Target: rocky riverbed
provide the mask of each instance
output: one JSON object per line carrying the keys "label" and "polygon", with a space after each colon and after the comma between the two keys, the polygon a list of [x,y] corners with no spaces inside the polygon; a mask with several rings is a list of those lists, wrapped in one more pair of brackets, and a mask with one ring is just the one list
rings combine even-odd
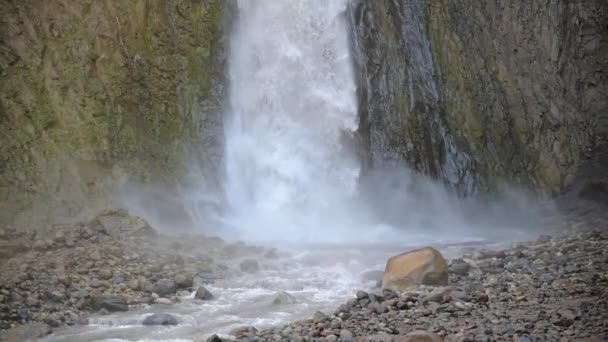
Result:
{"label": "rocky riverbed", "polygon": [[[233,332],[237,341],[430,341],[515,341],[519,342],[540,341],[608,341],[608,232],[592,231],[572,232],[559,236],[542,236],[535,242],[523,243],[506,250],[471,250],[460,258],[451,259],[449,269],[449,286],[436,287],[419,286],[398,294],[390,290],[360,291],[333,312],[317,312],[310,319],[267,330],[258,330],[253,327],[244,327]],[[208,341],[227,340],[213,335]]]}
{"label": "rocky riverbed", "polygon": [[[179,236],[161,235],[140,218],[112,209],[83,224],[55,228],[52,234],[20,235],[7,231],[1,233],[0,240],[3,262],[0,267],[0,340],[21,341],[47,336],[54,341],[95,341],[112,336],[125,340],[138,340],[152,333],[162,340],[174,338],[196,341],[603,341],[608,340],[608,236],[605,219],[592,220],[577,212],[578,221],[567,222],[568,230],[562,234],[542,236],[535,241],[514,244],[507,248],[489,248],[483,245],[435,246],[448,258],[448,286],[417,286],[398,293],[382,288],[382,266],[387,257],[409,248],[373,250],[378,262],[363,264],[354,262],[336,271],[327,264],[341,263],[357,254],[350,254],[339,260],[332,258],[345,252],[317,253],[315,261],[305,254],[225,242],[218,238],[199,235]],[[215,335],[201,323],[214,315],[212,311],[197,319],[190,313],[218,309],[211,306],[226,307],[242,299],[246,286],[264,293],[255,300],[236,305],[222,314],[231,319],[230,323],[211,325],[224,328]],[[331,299],[307,301],[320,294],[309,291],[311,287],[352,290],[352,297],[341,305],[328,306],[351,292],[333,294]],[[131,322],[112,331],[95,328],[101,322],[111,325],[121,319]],[[297,282],[292,280],[304,277],[302,267],[311,269],[319,277]],[[309,311],[311,318],[284,325],[287,317],[305,317]],[[222,293],[216,285],[223,282],[233,282]],[[254,325],[232,329],[239,321]],[[355,284],[370,284],[357,292]],[[290,278],[272,279],[290,272]],[[128,329],[134,329],[132,335],[124,335]],[[92,335],[81,334],[91,328]],[[324,311],[314,313],[315,307]]]}
{"label": "rocky riverbed", "polygon": [[[49,334],[52,328],[67,325],[87,324],[89,313],[103,314],[128,311],[149,304],[170,304],[180,302],[180,294],[185,295],[199,289],[196,297],[205,300],[212,298],[205,291],[203,286],[234,272],[255,272],[259,266],[256,260],[276,257],[274,250],[248,246],[241,243],[227,243],[220,239],[200,235],[180,236],[161,235],[140,217],[131,216],[124,210],[114,210],[105,212],[88,222],[72,226],[55,227],[52,233],[34,235],[16,234],[10,231],[0,232],[0,251],[3,262],[0,266],[0,331],[16,327],[0,335],[0,339],[18,340],[26,336],[35,336]],[[36,325],[18,326],[29,323],[40,323]]]}

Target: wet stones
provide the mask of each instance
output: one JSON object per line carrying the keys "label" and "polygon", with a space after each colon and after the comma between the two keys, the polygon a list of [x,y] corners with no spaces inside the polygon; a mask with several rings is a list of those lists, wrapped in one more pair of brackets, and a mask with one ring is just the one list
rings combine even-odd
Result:
{"label": "wet stones", "polygon": [[154,314],[149,316],[145,318],[142,324],[147,326],[164,325],[175,325],[179,324],[177,318],[169,314],[163,313],[161,314]]}
{"label": "wet stones", "polygon": [[105,269],[101,269],[98,274],[99,279],[106,280],[111,279],[113,276],[114,271],[108,268],[103,268]]}
{"label": "wet stones", "polygon": [[469,270],[471,269],[471,265],[462,259],[458,258],[452,260],[449,266],[449,273],[463,276],[468,274]]}
{"label": "wet stones", "polygon": [[197,288],[194,298],[200,300],[210,300],[214,298],[214,297],[210,291],[204,287],[201,286]]}
{"label": "wet stones", "polygon": [[326,321],[328,318],[328,316],[323,313],[319,311],[318,311],[314,313],[313,317],[313,321],[314,323],[318,323]]}
{"label": "wet stones", "polygon": [[161,296],[165,296],[175,294],[177,287],[176,283],[172,280],[168,279],[160,279],[156,284],[154,288],[154,292]]}
{"label": "wet stones", "polygon": [[121,296],[114,296],[102,295],[93,297],[92,301],[92,305],[95,310],[101,310],[103,309],[109,312],[128,311],[128,304],[125,298]]}
{"label": "wet stones", "polygon": [[[466,272],[455,269],[459,274],[452,273],[450,287],[417,285],[404,292],[384,291],[377,293],[360,290],[346,303],[341,305],[328,317],[316,312],[311,319],[292,323],[285,327],[258,331],[250,340],[268,341],[275,340],[312,341],[351,340],[349,334],[342,335],[343,330],[351,332],[353,341],[547,341],[594,339],[602,342],[608,334],[606,324],[608,308],[608,275],[608,243],[597,234],[552,237],[549,242],[543,240],[494,253],[489,251],[449,263],[452,270],[456,265],[466,263]],[[577,272],[569,272],[564,269],[568,265],[577,265]],[[561,253],[562,247],[576,243],[576,248],[565,247]],[[534,271],[538,267],[543,267],[541,272]],[[535,263],[540,258],[544,263]]]}
{"label": "wet stones", "polygon": [[193,280],[194,278],[192,274],[187,272],[181,272],[177,274],[176,274],[173,279],[175,284],[179,288],[188,288],[193,286]]}

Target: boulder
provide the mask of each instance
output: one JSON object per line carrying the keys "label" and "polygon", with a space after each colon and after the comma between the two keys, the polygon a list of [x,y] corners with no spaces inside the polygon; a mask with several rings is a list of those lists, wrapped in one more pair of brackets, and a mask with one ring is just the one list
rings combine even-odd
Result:
{"label": "boulder", "polygon": [[389,289],[397,292],[404,291],[416,285],[447,285],[448,279],[448,267],[447,263],[439,251],[431,247],[426,247],[415,250],[391,257],[387,262],[383,278],[383,289]]}
{"label": "boulder", "polygon": [[93,298],[93,307],[95,310],[99,310],[103,309],[109,312],[128,311],[128,304],[124,297],[118,296],[97,296]]}
{"label": "boulder", "polygon": [[161,296],[171,295],[176,293],[175,292],[177,291],[177,287],[176,283],[172,280],[168,279],[160,279],[156,284],[154,288],[154,292]]}
{"label": "boulder", "polygon": [[169,314],[163,314],[154,314],[145,318],[142,324],[147,326],[158,325],[177,325],[178,323],[177,319],[173,316]]}
{"label": "boulder", "polygon": [[212,294],[209,290],[202,286],[201,286],[196,290],[194,298],[196,299],[203,300],[209,300],[213,299],[213,295]]}
{"label": "boulder", "polygon": [[273,305],[277,305],[292,304],[296,302],[295,297],[284,291],[278,291],[273,297],[272,303]]}
{"label": "boulder", "polygon": [[175,283],[178,288],[187,288],[192,287],[193,283],[193,278],[194,278],[193,274],[186,272],[181,272],[177,274],[176,274],[173,279]]}

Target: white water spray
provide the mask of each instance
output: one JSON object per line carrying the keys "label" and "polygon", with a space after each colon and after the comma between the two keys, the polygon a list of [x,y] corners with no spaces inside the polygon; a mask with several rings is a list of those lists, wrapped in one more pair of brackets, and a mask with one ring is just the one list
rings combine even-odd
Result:
{"label": "white water spray", "polygon": [[237,227],[242,239],[285,240],[299,241],[317,239],[316,235],[323,231],[323,240],[338,239],[350,223],[345,218],[343,206],[351,202],[356,192],[360,166],[353,149],[348,143],[358,125],[354,78],[348,43],[348,29],[344,14],[348,1],[304,0],[262,1],[243,0],[238,2],[238,23],[231,42],[230,69],[230,114],[226,128],[226,193],[231,223]]}

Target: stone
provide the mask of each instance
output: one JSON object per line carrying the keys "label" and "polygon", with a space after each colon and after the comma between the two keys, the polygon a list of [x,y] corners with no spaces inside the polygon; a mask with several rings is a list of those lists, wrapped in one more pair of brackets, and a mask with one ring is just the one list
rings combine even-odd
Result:
{"label": "stone", "polygon": [[467,275],[471,267],[471,265],[465,261],[461,259],[453,259],[449,267],[449,272],[459,275],[463,275],[461,276]]}
{"label": "stone", "polygon": [[191,273],[185,272],[181,272],[177,274],[176,274],[173,279],[175,283],[178,288],[189,288],[193,286],[193,281],[194,277]]}
{"label": "stone", "polygon": [[313,322],[317,323],[324,322],[328,317],[323,313],[319,311],[316,311],[313,316]]}
{"label": "stone", "polygon": [[372,301],[368,298],[363,298],[359,300],[358,303],[361,307],[367,307],[371,302]]}
{"label": "stone", "polygon": [[431,247],[426,247],[412,251],[403,253],[399,255],[391,257],[386,264],[383,280],[383,289],[389,289],[398,292],[404,291],[416,285],[447,285],[448,277],[448,266],[441,253]]}
{"label": "stone", "polygon": [[356,292],[356,298],[359,299],[368,298],[368,296],[369,296],[367,292],[360,290]]}
{"label": "stone", "polygon": [[384,289],[382,292],[382,296],[383,296],[385,300],[389,300],[394,299],[399,297],[397,293],[389,289]]}
{"label": "stone", "polygon": [[130,289],[135,291],[140,290],[140,282],[138,278],[133,278],[135,279],[131,279],[128,283],[128,286]]}
{"label": "stone", "polygon": [[177,318],[169,314],[162,313],[160,314],[154,314],[149,316],[145,318],[142,324],[146,326],[159,325],[175,325],[179,324]]}
{"label": "stone", "polygon": [[98,261],[102,259],[102,256],[100,252],[101,251],[95,250],[90,253],[89,254],[89,258],[94,261]]}
{"label": "stone", "polygon": [[352,341],[354,340],[354,336],[352,332],[346,329],[342,329],[339,336],[341,339],[341,340],[345,342]]}
{"label": "stone", "polygon": [[214,298],[212,294],[209,290],[202,286],[201,286],[197,288],[194,298],[196,299],[203,300],[210,300]]}
{"label": "stone", "polygon": [[206,342],[224,342],[224,340],[217,335],[215,334],[212,335],[206,339]]}
{"label": "stone", "polygon": [[232,329],[229,333],[229,334],[238,338],[244,336],[252,335],[256,333],[258,331],[255,327],[247,326],[241,326],[243,327],[239,327]]}
{"label": "stone", "polygon": [[177,287],[174,281],[169,279],[160,279],[156,284],[154,288],[154,292],[161,296],[165,296],[175,294],[176,290],[177,292]]}
{"label": "stone", "polygon": [[242,272],[253,273],[259,271],[259,265],[257,261],[252,259],[248,259],[243,261],[239,264],[239,267]]}
{"label": "stone", "polygon": [[113,276],[113,271],[110,269],[106,268],[99,270],[98,275],[99,279],[106,280],[111,279]]}
{"label": "stone", "polygon": [[402,337],[396,339],[395,342],[443,342],[443,339],[438,335],[434,333],[428,331],[420,330],[416,330]]}
{"label": "stone", "polygon": [[128,304],[125,298],[120,296],[115,296],[104,295],[98,296],[93,297],[93,309],[98,310],[104,309],[110,312],[124,311],[128,311]]}
{"label": "stone", "polygon": [[279,291],[273,296],[272,303],[274,305],[279,305],[292,304],[296,302],[295,297],[284,291]]}
{"label": "stone", "polygon": [[12,328],[0,333],[0,341],[34,341],[44,337],[50,334],[52,330],[50,326],[44,323],[33,323]]}

